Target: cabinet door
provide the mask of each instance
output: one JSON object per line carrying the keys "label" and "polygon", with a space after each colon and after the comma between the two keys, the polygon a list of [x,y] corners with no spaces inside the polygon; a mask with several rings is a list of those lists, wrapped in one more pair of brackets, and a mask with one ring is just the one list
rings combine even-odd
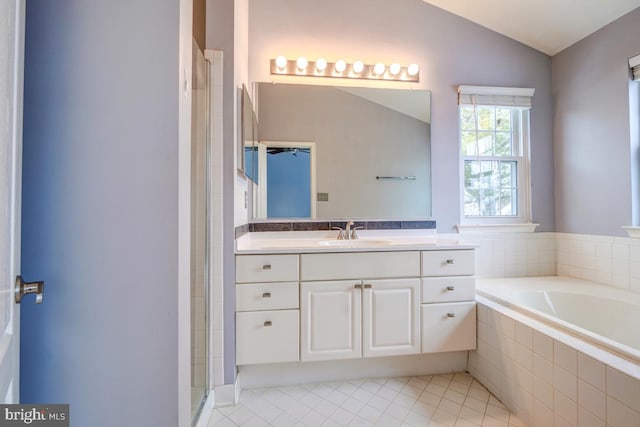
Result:
{"label": "cabinet door", "polygon": [[471,350],[476,349],[476,302],[456,302],[458,303],[422,304],[422,352],[426,353]]}
{"label": "cabinet door", "polygon": [[236,365],[272,363],[279,362],[290,362],[299,360],[299,310],[273,310],[269,311],[241,312],[236,313]]}
{"label": "cabinet door", "polygon": [[365,280],[363,294],[363,349],[364,357],[374,357],[411,354],[416,354],[420,352],[419,312],[420,308],[420,279],[396,279],[394,280]]}
{"label": "cabinet door", "polygon": [[361,357],[361,281],[349,281],[313,282],[303,282],[300,289],[301,297],[300,305],[301,317],[301,361],[310,361],[357,358]]}

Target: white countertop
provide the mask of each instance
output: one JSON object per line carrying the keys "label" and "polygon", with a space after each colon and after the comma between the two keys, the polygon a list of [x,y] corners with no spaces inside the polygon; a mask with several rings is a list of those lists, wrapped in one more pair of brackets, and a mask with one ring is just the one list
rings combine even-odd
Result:
{"label": "white countertop", "polygon": [[236,254],[296,253],[349,252],[393,251],[424,250],[439,250],[472,249],[478,246],[477,244],[460,238],[456,235],[439,236],[434,230],[358,230],[358,240],[337,240],[337,231],[296,231],[247,233],[236,240]]}

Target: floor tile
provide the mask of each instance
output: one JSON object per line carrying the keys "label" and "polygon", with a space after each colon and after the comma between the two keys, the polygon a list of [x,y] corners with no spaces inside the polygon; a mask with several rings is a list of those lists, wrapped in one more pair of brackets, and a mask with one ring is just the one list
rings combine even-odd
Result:
{"label": "floor tile", "polygon": [[207,427],[396,427],[527,427],[525,423],[513,414],[481,384],[467,373],[455,373],[442,375],[348,380],[304,385],[243,390],[238,405],[214,409]]}

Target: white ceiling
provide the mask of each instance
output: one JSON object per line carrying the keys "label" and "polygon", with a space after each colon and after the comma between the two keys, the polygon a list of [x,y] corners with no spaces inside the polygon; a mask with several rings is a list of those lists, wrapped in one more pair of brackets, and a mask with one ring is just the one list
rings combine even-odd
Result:
{"label": "white ceiling", "polygon": [[422,0],[428,3],[470,20],[490,29],[514,39],[549,55],[554,55],[627,13],[640,6],[640,0],[470,0]]}

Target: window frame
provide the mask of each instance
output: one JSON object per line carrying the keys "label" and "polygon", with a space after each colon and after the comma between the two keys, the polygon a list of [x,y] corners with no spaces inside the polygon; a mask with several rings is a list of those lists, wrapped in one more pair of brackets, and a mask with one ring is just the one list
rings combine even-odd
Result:
{"label": "window frame", "polygon": [[[530,158],[530,110],[526,108],[520,108],[508,105],[486,104],[472,104],[464,103],[458,105],[458,135],[460,187],[460,224],[464,226],[482,225],[496,225],[529,224],[531,220]],[[466,187],[464,169],[466,160],[507,161],[515,161],[517,165],[517,215],[465,216],[465,199]],[[511,109],[512,121],[512,143],[519,146],[519,155],[505,156],[482,156],[478,155],[470,156],[464,156],[462,136],[462,108],[471,106],[475,108],[484,106]]]}

